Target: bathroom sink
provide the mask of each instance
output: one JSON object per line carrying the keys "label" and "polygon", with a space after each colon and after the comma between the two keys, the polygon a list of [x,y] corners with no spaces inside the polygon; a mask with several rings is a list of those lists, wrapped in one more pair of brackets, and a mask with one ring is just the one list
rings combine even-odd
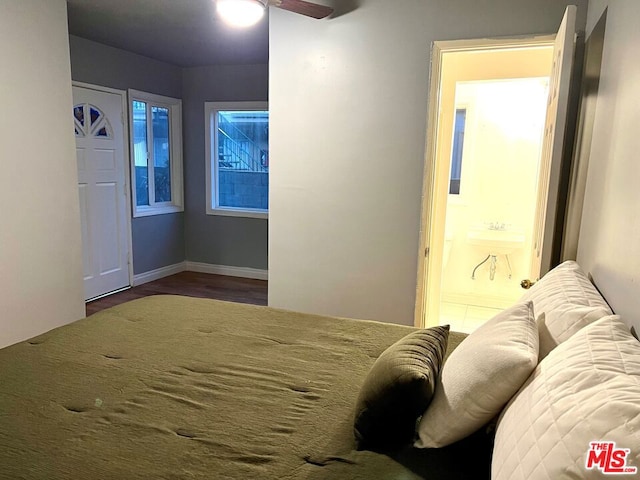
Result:
{"label": "bathroom sink", "polygon": [[471,229],[467,235],[467,243],[481,248],[491,255],[507,255],[518,249],[523,247],[525,242],[525,236],[523,232],[518,230],[503,230],[481,229]]}

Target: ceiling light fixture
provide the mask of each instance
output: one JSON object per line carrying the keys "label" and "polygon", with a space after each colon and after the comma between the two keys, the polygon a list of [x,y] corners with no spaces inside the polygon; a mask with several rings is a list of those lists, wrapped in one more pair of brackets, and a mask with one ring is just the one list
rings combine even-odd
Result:
{"label": "ceiling light fixture", "polygon": [[254,25],[263,17],[265,9],[265,4],[259,0],[217,0],[217,11],[224,21],[229,24],[236,27],[248,27]]}

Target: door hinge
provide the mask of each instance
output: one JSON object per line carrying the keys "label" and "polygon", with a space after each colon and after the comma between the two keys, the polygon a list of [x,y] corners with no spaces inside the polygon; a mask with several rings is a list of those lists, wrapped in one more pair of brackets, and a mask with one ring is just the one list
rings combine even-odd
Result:
{"label": "door hinge", "polygon": [[427,246],[424,251],[425,258],[426,257],[428,257],[430,250],[429,246],[428,248]]}

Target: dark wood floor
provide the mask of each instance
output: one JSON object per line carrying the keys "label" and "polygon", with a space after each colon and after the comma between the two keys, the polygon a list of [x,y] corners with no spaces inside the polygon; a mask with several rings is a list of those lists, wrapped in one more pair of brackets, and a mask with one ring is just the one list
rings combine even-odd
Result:
{"label": "dark wood floor", "polygon": [[132,300],[152,295],[165,294],[181,295],[261,305],[267,305],[267,281],[191,272],[183,272],[116,293],[86,304],[86,314],[90,315],[104,309]]}

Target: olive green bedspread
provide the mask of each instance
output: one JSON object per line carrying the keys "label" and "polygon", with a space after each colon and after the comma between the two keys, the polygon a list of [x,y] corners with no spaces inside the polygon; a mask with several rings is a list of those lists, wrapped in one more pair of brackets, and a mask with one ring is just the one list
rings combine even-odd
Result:
{"label": "olive green bedspread", "polygon": [[[355,450],[352,431],[353,409],[360,385],[374,360],[388,346],[413,330],[409,327],[300,314],[275,309],[175,296],[155,296],[124,304],[0,351],[0,479],[95,480],[168,479],[347,479],[480,478],[487,473],[490,450],[484,437],[440,451],[406,449],[391,456]],[[464,336],[451,333],[450,350]]]}

